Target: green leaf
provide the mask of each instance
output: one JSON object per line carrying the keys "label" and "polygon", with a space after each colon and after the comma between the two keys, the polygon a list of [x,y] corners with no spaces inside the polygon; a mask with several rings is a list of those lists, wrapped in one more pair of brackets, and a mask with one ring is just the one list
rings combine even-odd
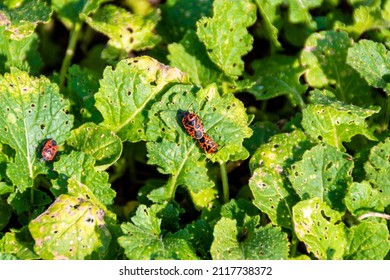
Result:
{"label": "green leaf", "polygon": [[383,88],[390,95],[390,82],[389,78],[390,74],[390,54],[383,44],[382,44],[367,40],[361,40],[356,44],[348,50],[347,63],[357,71],[367,82],[370,85],[377,88]]}
{"label": "green leaf", "polygon": [[84,123],[89,122],[100,123],[103,119],[100,113],[95,106],[95,94],[99,88],[99,76],[92,71],[87,68],[82,68],[78,65],[73,65],[68,69],[67,80],[67,88],[69,96],[72,101],[72,112],[78,122]]}
{"label": "green leaf", "polygon": [[46,1],[38,0],[31,0],[27,1],[23,1],[23,5],[10,9],[0,5],[0,26],[5,24],[6,28],[4,33],[8,39],[15,40],[20,40],[26,37],[29,37],[33,34],[36,27],[39,23],[47,23],[50,19],[52,12],[51,8],[47,6]]}
{"label": "green leaf", "polygon": [[302,96],[306,91],[307,86],[300,84],[300,76],[304,73],[304,69],[300,65],[298,59],[293,57],[278,55],[269,57],[259,60],[255,60],[251,65],[254,71],[254,73],[251,78],[257,82],[248,90],[254,95],[257,100],[265,100],[286,94],[293,106],[298,106],[302,108],[305,106]]}
{"label": "green leaf", "polygon": [[390,249],[389,232],[386,224],[375,223],[373,222],[364,221],[360,224],[352,227],[349,231],[349,238],[350,240],[348,253],[346,255],[346,259],[359,260],[383,260],[388,253]]}
{"label": "green leaf", "polygon": [[190,240],[193,247],[201,258],[202,259],[211,259],[210,252],[210,248],[213,241],[213,237],[212,233],[213,231],[209,223],[203,219],[200,219],[186,225],[185,229],[192,235]]}
{"label": "green leaf", "polygon": [[96,162],[95,168],[99,171],[105,170],[114,163],[118,160],[122,152],[122,143],[119,137],[109,130],[93,123],[86,123],[78,128],[73,130],[67,142],[73,149],[82,151],[87,154],[91,155],[95,158]]}
{"label": "green leaf", "polygon": [[62,156],[60,161],[54,163],[54,170],[59,173],[59,178],[53,184],[51,191],[58,196],[59,194],[66,193],[68,181],[71,178],[76,179],[87,186],[104,205],[111,205],[115,196],[115,191],[110,186],[108,182],[108,173],[104,172],[99,172],[94,168],[95,160],[92,156],[76,151],[72,151],[70,154]]}
{"label": "green leaf", "polygon": [[289,177],[293,187],[302,200],[305,200],[317,197],[324,201],[333,209],[344,212],[345,208],[344,200],[349,186],[352,182],[352,177],[353,161],[348,160],[348,155],[340,152],[332,146],[324,145],[318,145],[305,152],[302,159],[291,166],[291,173]]}
{"label": "green leaf", "polygon": [[205,46],[200,42],[195,32],[189,29],[185,34],[182,40],[178,43],[173,43],[167,46],[169,53],[168,58],[173,66],[177,67],[184,72],[188,73],[191,82],[200,87],[206,87],[215,82],[222,93],[235,92],[239,92],[251,86],[253,82],[249,80],[236,80],[224,74],[211,60],[208,56]]}
{"label": "green leaf", "polygon": [[17,191],[9,195],[7,199],[8,204],[12,206],[14,212],[18,214],[18,219],[20,223],[25,224],[31,221],[31,217],[35,217],[39,215],[43,211],[44,211],[49,204],[53,202],[50,196],[44,192],[38,189],[34,189],[33,191],[24,192],[22,193]]}
{"label": "green leaf", "polygon": [[369,93],[369,87],[356,71],[346,63],[347,58],[348,48],[352,46],[352,41],[345,32],[329,31],[323,31],[309,36],[306,42],[300,58],[302,65],[308,68],[305,77],[310,87],[318,88],[322,88],[330,85],[334,90],[335,95],[342,101],[348,103],[354,103],[358,105],[365,105],[373,103]]}
{"label": "green leaf", "polygon": [[229,202],[223,205],[221,209],[221,216],[227,218],[232,219],[237,221],[237,226],[242,226],[249,221],[252,220],[256,221],[256,224],[254,224],[255,227],[258,222],[259,215],[259,210],[250,202],[246,200],[242,199],[238,199],[236,200],[232,200]]}
{"label": "green leaf", "polygon": [[341,151],[345,151],[345,147],[343,146],[343,142],[350,142],[352,137],[360,134],[365,136],[370,140],[376,140],[376,138],[369,129],[365,120],[372,115],[379,112],[379,107],[373,107],[365,109],[357,106],[346,104],[337,100],[330,91],[324,91],[315,90],[311,92],[311,104],[306,107],[303,111],[302,125],[306,132],[314,139],[318,139],[327,144],[335,147]]}
{"label": "green leaf", "polygon": [[0,260],[18,260],[18,258],[11,254],[8,254],[0,253]]}
{"label": "green leaf", "polygon": [[126,58],[131,51],[140,51],[152,48],[160,41],[160,37],[153,32],[160,17],[158,10],[156,10],[145,16],[137,15],[133,15],[124,9],[113,5],[105,5],[98,10],[92,17],[87,17],[86,22],[94,29],[108,36],[109,37],[108,46],[108,50],[103,50],[103,56],[112,59],[116,59],[115,54],[121,59]]}
{"label": "green leaf", "polygon": [[288,255],[288,243],[287,234],[282,232],[280,228],[269,226],[256,228],[252,230],[246,229],[243,227],[237,227],[237,221],[235,220],[223,217],[217,223],[214,228],[214,239],[210,250],[213,260],[252,260],[287,259]]}
{"label": "green leaf", "polygon": [[368,161],[365,163],[364,168],[366,172],[366,177],[372,184],[380,193],[382,205],[386,207],[390,204],[390,177],[388,176],[390,171],[390,165],[389,161],[390,153],[390,138],[386,138],[384,142],[378,144],[371,149]]}
{"label": "green leaf", "polygon": [[180,231],[174,234],[169,233],[162,235],[161,227],[162,219],[157,216],[163,209],[162,205],[155,204],[148,208],[144,205],[140,205],[137,210],[136,215],[131,219],[133,223],[125,223],[121,225],[124,235],[118,238],[118,243],[124,248],[127,259],[137,260],[160,259],[171,259],[182,260],[197,259],[196,255],[192,247],[188,242],[190,235],[186,230]]}
{"label": "green leaf", "polygon": [[215,0],[213,6],[213,18],[203,18],[197,22],[197,34],[206,47],[208,55],[214,63],[220,67],[226,75],[234,77],[242,75],[244,68],[244,63],[241,57],[248,53],[252,48],[253,38],[246,29],[250,26],[253,25],[256,19],[256,7],[250,0],[235,1]]}
{"label": "green leaf", "polygon": [[86,0],[88,1],[82,0],[52,0],[52,6],[54,10],[58,15],[61,20],[68,29],[73,29],[75,23],[79,23],[83,19],[91,13],[95,12],[99,7],[101,5],[106,2],[113,1],[111,0]]}
{"label": "green leaf", "polygon": [[158,33],[163,35],[165,40],[169,42],[176,42],[180,40],[184,35],[188,31],[196,31],[196,23],[200,18],[205,17],[211,16],[211,12],[213,0],[198,1],[178,0],[167,0],[165,3],[159,6],[161,10],[162,14],[162,18],[159,24],[158,29]]}
{"label": "green leaf", "polygon": [[190,189],[188,190],[191,198],[191,200],[197,210],[200,210],[209,206],[211,202],[217,198],[218,196],[218,190],[215,188],[208,188],[197,192],[193,191]]}
{"label": "green leaf", "polygon": [[147,111],[153,103],[159,100],[158,97],[171,85],[177,83],[188,83],[187,76],[175,68],[168,67],[149,57],[142,56],[135,58],[121,61],[116,66],[114,71],[111,67],[107,67],[104,72],[103,78],[100,82],[100,89],[95,95],[97,108],[101,113],[104,119],[101,125],[114,132],[124,141],[139,142],[137,141],[146,140],[145,133],[145,125],[148,121],[147,116]]}
{"label": "green leaf", "polygon": [[282,44],[278,41],[278,35],[279,31],[276,26],[280,20],[281,15],[277,11],[278,6],[283,3],[283,0],[275,0],[271,1],[267,0],[255,0],[255,3],[257,6],[261,15],[263,28],[265,29],[265,35],[271,42],[275,48],[280,49]]}
{"label": "green leaf", "polygon": [[311,145],[302,131],[296,130],[291,133],[279,134],[272,137],[268,143],[261,146],[252,157],[250,161],[250,168],[253,176],[249,179],[249,186],[254,197],[253,204],[263,212],[267,214],[273,224],[288,228],[292,228],[292,213],[291,208],[299,199],[294,190],[291,186],[286,176],[292,163],[299,159],[305,150],[310,148]]}
{"label": "green leaf", "polygon": [[365,213],[374,211],[375,212],[380,212],[384,210],[381,200],[382,200],[382,195],[379,190],[372,187],[368,182],[364,181],[360,183],[356,182],[352,183],[345,198],[345,203],[349,211],[356,216],[359,216]]}
{"label": "green leaf", "polygon": [[39,78],[29,77],[27,73],[21,71],[11,67],[11,72],[0,77],[0,105],[0,125],[3,131],[0,135],[0,141],[9,145],[15,150],[15,157],[13,162],[8,163],[7,170],[7,175],[18,188],[22,192],[28,188],[33,186],[33,181],[37,175],[47,172],[47,164],[41,160],[41,148],[46,139],[54,138],[60,147],[67,137],[72,126],[73,122],[73,117],[67,114],[68,102],[61,97],[57,85],[49,82],[47,78],[43,77]]}
{"label": "green leaf", "polygon": [[295,24],[298,23],[303,23],[312,24],[312,17],[310,14],[309,10],[312,9],[319,7],[322,4],[323,0],[302,0],[298,1],[294,0],[288,0],[289,5],[288,16],[289,21]]}
{"label": "green leaf", "polygon": [[[202,190],[210,188],[215,184],[208,178],[205,159],[208,158],[212,161],[223,161],[245,159],[249,154],[242,145],[243,139],[251,136],[251,131],[248,125],[248,120],[242,103],[231,94],[220,96],[215,85],[199,90],[191,86],[178,85],[173,87],[165,93],[160,102],[154,104],[150,110],[147,131],[147,138],[151,141],[147,143],[148,157],[148,163],[158,165],[159,171],[164,174],[171,174],[172,176],[165,188],[163,197],[170,199],[174,197],[175,190],[178,185],[185,185],[192,191],[197,193]],[[219,145],[219,151],[215,154],[206,154],[198,145],[197,141],[189,136],[184,129],[181,122],[183,113],[188,110],[195,112],[202,122],[206,133]]]}
{"label": "green leaf", "polygon": [[104,212],[91,202],[64,194],[58,197],[54,203],[43,213],[35,219],[29,225],[29,229],[35,241],[34,251],[43,259],[71,259],[78,260],[87,258],[93,251],[104,252],[107,248],[111,240],[111,236],[104,223]]}
{"label": "green leaf", "polygon": [[[388,19],[386,20],[384,12],[382,13],[380,5],[376,5],[376,7],[370,7],[365,4],[360,6],[353,10],[353,24],[348,25],[340,21],[336,21],[334,28],[337,30],[342,30],[347,32],[356,40],[363,35],[363,33],[367,32],[371,30],[380,29],[388,29],[390,26]],[[377,3],[381,1],[370,1]]]}
{"label": "green leaf", "polygon": [[17,258],[24,260],[28,260],[39,259],[39,256],[34,252],[33,247],[34,243],[33,240],[27,231],[27,227],[25,227],[20,230],[11,230],[10,232],[6,232],[2,239],[0,241],[0,252],[5,252],[3,253],[11,254]]}
{"label": "green leaf", "polygon": [[38,51],[38,34],[33,34],[27,37],[24,37],[19,40],[8,39],[5,33],[4,28],[0,27],[0,73],[9,72],[11,67],[15,67],[20,69],[34,74],[38,73],[39,70],[42,65],[42,59]]}
{"label": "green leaf", "polygon": [[342,259],[346,249],[347,244],[346,233],[346,229],[344,225],[341,221],[341,216],[339,212],[331,209],[325,202],[322,202],[320,198],[313,198],[313,199],[301,201],[293,207],[294,230],[299,240],[305,243],[306,247],[309,252],[313,253],[316,258],[321,259]]}

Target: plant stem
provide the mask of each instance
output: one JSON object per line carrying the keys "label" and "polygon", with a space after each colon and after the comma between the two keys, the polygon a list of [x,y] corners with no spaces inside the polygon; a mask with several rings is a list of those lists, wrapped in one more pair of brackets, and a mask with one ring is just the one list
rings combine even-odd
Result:
{"label": "plant stem", "polygon": [[65,78],[72,59],[74,55],[76,46],[79,36],[81,29],[82,23],[78,22],[74,24],[74,29],[71,31],[67,49],[61,66],[59,79],[60,81],[60,88],[64,87]]}
{"label": "plant stem", "polygon": [[290,257],[292,257],[292,258],[296,256],[297,247],[299,242],[299,241],[294,232],[293,230],[292,232],[292,237],[290,251]]}
{"label": "plant stem", "polygon": [[219,162],[220,166],[221,176],[222,181],[223,195],[223,202],[224,204],[228,203],[229,199],[229,189],[228,178],[227,174],[226,163],[221,161]]}

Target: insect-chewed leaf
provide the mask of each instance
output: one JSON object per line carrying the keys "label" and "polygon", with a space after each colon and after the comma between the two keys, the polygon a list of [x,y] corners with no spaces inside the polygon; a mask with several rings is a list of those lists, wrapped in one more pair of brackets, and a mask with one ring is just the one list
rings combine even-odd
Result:
{"label": "insect-chewed leaf", "polygon": [[[197,22],[197,33],[200,39],[205,45],[209,56],[213,62],[217,65],[229,76],[240,76],[244,69],[244,63],[241,57],[248,53],[252,48],[253,38],[249,33],[246,28],[254,24],[256,17],[256,6],[249,0],[233,1],[215,0],[213,6],[213,18],[203,18]],[[243,14],[247,15],[245,17],[239,16]]]}
{"label": "insect-chewed leaf", "polygon": [[154,47],[160,40],[160,38],[154,30],[160,18],[159,10],[155,9],[149,14],[145,16],[131,13],[125,9],[111,4],[107,4],[98,9],[98,11],[91,16],[86,18],[86,22],[94,29],[106,35],[110,38],[108,42],[108,48],[102,52],[102,56],[109,58],[116,58],[117,56],[121,59],[128,56],[131,51],[139,51]]}
{"label": "insect-chewed leaf", "polygon": [[322,202],[320,198],[314,198],[312,199],[298,202],[293,208],[294,231],[299,239],[306,244],[308,251],[313,253],[318,259],[341,259],[345,251],[347,243],[345,224],[341,222],[341,214],[337,211],[333,210],[324,202]]}
{"label": "insect-chewed leaf", "polygon": [[104,220],[104,212],[96,206],[90,202],[67,195],[61,195],[56,200],[48,209],[29,224],[29,229],[35,241],[34,251],[43,259],[83,259],[90,255],[93,251],[101,253],[107,249],[111,239],[111,234],[107,229]]}
{"label": "insect-chewed leaf", "polygon": [[124,223],[121,227],[124,233],[124,235],[118,238],[118,242],[124,249],[126,256],[130,259],[138,260],[159,259],[174,259],[181,260],[198,259],[189,241],[190,237],[187,230],[182,230],[175,233],[162,235],[161,224],[162,220],[158,215],[163,209],[163,205],[155,204],[148,208],[144,205],[139,206],[135,216],[131,219],[133,223]]}
{"label": "insect-chewed leaf", "polygon": [[200,87],[206,87],[212,83],[216,83],[221,93],[228,93],[241,92],[253,86],[254,82],[248,79],[238,80],[234,77],[228,76],[219,68],[211,60],[208,56],[206,49],[203,43],[199,41],[199,39],[194,30],[187,30],[187,32],[179,43],[173,43],[168,46],[169,53],[168,58],[173,66],[177,67],[183,71],[189,74],[192,83]]}
{"label": "insect-chewed leaf", "polygon": [[353,161],[348,160],[348,155],[341,152],[332,146],[324,145],[318,145],[310,150],[305,152],[301,160],[295,163],[291,167],[291,173],[289,177],[293,187],[302,200],[317,197],[321,198],[321,200],[327,202],[329,206],[333,209],[341,211],[345,211],[345,205],[344,200],[350,183],[352,183],[352,179],[351,175],[353,167]]}
{"label": "insect-chewed leaf", "polygon": [[127,141],[136,142],[142,140],[146,140],[145,133],[145,123],[148,123],[147,114],[148,109],[167,88],[168,84],[183,83],[189,82],[187,76],[175,68],[168,67],[149,57],[143,56],[135,58],[121,61],[116,65],[115,71],[110,67],[105,68],[103,78],[100,82],[101,87],[96,94],[96,107],[101,113],[104,119],[101,124],[117,134],[123,141]]}
{"label": "insect-chewed leaf", "polygon": [[361,40],[348,50],[347,63],[357,70],[364,79],[371,85],[378,88],[383,88],[390,95],[390,83],[385,77],[390,75],[390,53],[383,44],[378,43],[368,40]]}
{"label": "insect-chewed leaf", "polygon": [[[100,76],[96,73],[99,70],[92,70],[89,68],[82,68],[77,63],[69,67],[66,80],[67,84],[67,93],[71,102],[71,106],[72,113],[75,117],[75,121],[82,123],[90,122],[99,123],[103,120],[101,115],[95,106],[95,94],[99,88],[99,80]],[[104,67],[102,66],[97,66],[94,60],[94,67]]]}
{"label": "insect-chewed leaf", "polygon": [[83,184],[87,185],[91,192],[96,196],[99,201],[105,205],[109,205],[112,204],[116,194],[108,182],[108,173],[103,171],[98,172],[94,167],[95,159],[91,156],[79,151],[73,151],[69,154],[63,156],[61,161],[54,163],[54,168],[60,175],[59,179],[55,180],[51,189],[52,192],[56,195],[62,194],[67,192],[68,184],[68,180],[72,178],[78,180]]}
{"label": "insect-chewed leaf", "polygon": [[353,182],[349,188],[347,195],[345,198],[345,203],[348,209],[353,215],[358,216],[368,212],[384,212],[384,206],[382,202],[383,196],[381,191],[377,189],[372,186],[366,181],[362,182]]}
{"label": "insect-chewed leaf", "polygon": [[49,21],[51,16],[52,11],[48,4],[44,1],[36,0],[32,0],[28,1],[20,1],[18,6],[10,9],[3,5],[0,8],[0,17],[2,22],[6,27],[6,33],[9,38],[13,40],[20,40],[27,37],[31,36],[33,34],[36,27],[39,23],[45,23]]}
{"label": "insect-chewed leaf", "polygon": [[303,152],[312,145],[303,132],[298,129],[290,133],[278,134],[273,136],[268,143],[263,145],[255,152],[250,161],[250,165],[252,176],[249,181],[249,186],[254,197],[254,205],[269,216],[273,224],[292,229],[291,208],[299,199],[286,176],[292,163],[302,156]]}
{"label": "insect-chewed leaf", "polygon": [[[243,146],[243,140],[251,135],[252,131],[248,126],[248,119],[243,104],[231,94],[220,96],[215,85],[199,90],[192,86],[178,85],[173,87],[165,93],[160,102],[155,103],[149,111],[149,121],[147,125],[147,138],[151,141],[147,143],[149,164],[157,164],[163,174],[173,174],[171,182],[175,187],[179,184],[185,185],[195,192],[211,187],[215,184],[208,177],[204,159],[208,158],[212,161],[223,161],[244,159],[248,156],[248,152]],[[188,110],[197,114],[203,124],[204,130],[219,146],[219,151],[213,154],[206,154],[198,145],[197,141],[188,135],[181,122],[183,114]],[[169,195],[174,195],[171,191]],[[200,160],[201,156],[205,158]]]}
{"label": "insect-chewed leaf", "polygon": [[67,139],[67,144],[73,147],[74,149],[79,150],[91,155],[95,158],[96,162],[95,168],[100,171],[106,170],[109,166],[116,162],[120,156],[122,152],[122,143],[119,137],[112,132],[106,128],[101,126],[94,123],[86,123],[76,129],[72,130],[71,136]]}
{"label": "insect-chewed leaf", "polygon": [[361,223],[350,228],[348,232],[349,241],[348,252],[344,259],[363,260],[384,260],[390,249],[390,242],[388,241],[389,235],[388,228],[385,223],[380,223],[368,221],[362,221]]}
{"label": "insect-chewed leaf", "polygon": [[302,97],[308,87],[301,84],[299,80],[304,72],[304,68],[299,63],[298,59],[294,57],[277,55],[263,59],[254,61],[251,66],[254,70],[254,74],[251,78],[257,82],[249,91],[254,95],[256,99],[265,100],[282,95],[286,95],[294,106],[304,107],[304,103]]}
{"label": "insect-chewed leaf", "polygon": [[300,58],[301,63],[308,68],[305,74],[306,80],[311,87],[320,88],[327,86],[333,86],[334,92],[338,99],[348,103],[353,103],[361,106],[373,103],[370,97],[368,85],[358,74],[355,70],[346,63],[348,48],[352,46],[352,42],[347,33],[333,30],[311,34],[307,39]]}
{"label": "insect-chewed leaf", "polygon": [[302,125],[306,132],[315,139],[319,139],[328,144],[335,147],[341,151],[345,151],[345,147],[343,146],[343,142],[349,142],[353,136],[360,134],[365,136],[371,140],[376,140],[376,138],[368,128],[368,126],[365,120],[372,115],[379,112],[379,107],[363,108],[353,105],[346,104],[337,100],[332,93],[326,90],[322,92],[318,90],[311,91],[312,104],[308,105],[303,111]]}
{"label": "insect-chewed leaf", "polygon": [[[34,243],[30,236],[28,232],[28,227],[24,227],[19,230],[14,229],[13,231],[6,232],[0,241],[2,253],[0,253],[0,256],[9,254],[17,259],[28,260],[37,259],[41,258],[35,253],[33,249]],[[0,257],[1,260],[5,260],[4,259]],[[28,237],[29,238],[23,238]]]}
{"label": "insect-chewed leaf", "polygon": [[223,217],[217,223],[214,228],[214,239],[211,247],[210,252],[214,260],[244,260],[275,259],[287,259],[288,255],[288,243],[287,234],[282,232],[281,228],[274,227],[270,226],[257,228],[249,230],[241,229],[237,226],[237,222],[236,220]]}
{"label": "insect-chewed leaf", "polygon": [[364,163],[364,167],[366,174],[367,178],[373,185],[381,194],[381,201],[384,206],[390,205],[390,179],[389,175],[390,169],[389,157],[390,153],[390,138],[388,138],[383,142],[378,144],[371,149],[368,161]]}
{"label": "insect-chewed leaf", "polygon": [[0,112],[0,127],[2,127],[2,133],[0,133],[0,141],[9,145],[15,150],[15,160],[7,165],[7,174],[12,181],[19,189],[22,192],[28,188],[33,186],[33,180],[39,174],[45,172],[45,163],[40,160],[41,146],[46,139],[54,139],[60,147],[68,136],[73,123],[73,117],[67,114],[68,106],[67,100],[63,99],[59,93],[58,86],[44,77],[38,78],[31,77],[26,73],[11,67],[11,73],[6,73],[4,76],[0,76]]}

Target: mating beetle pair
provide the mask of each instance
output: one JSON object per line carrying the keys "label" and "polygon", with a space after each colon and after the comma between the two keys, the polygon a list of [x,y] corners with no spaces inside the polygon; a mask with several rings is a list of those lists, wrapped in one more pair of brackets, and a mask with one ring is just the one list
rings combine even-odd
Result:
{"label": "mating beetle pair", "polygon": [[194,113],[192,113],[186,112],[183,117],[182,119],[182,123],[184,127],[187,132],[191,137],[196,139],[200,147],[206,152],[212,154],[212,153],[216,153],[218,149],[218,146],[216,142],[208,135],[204,132],[204,128],[199,116]]}

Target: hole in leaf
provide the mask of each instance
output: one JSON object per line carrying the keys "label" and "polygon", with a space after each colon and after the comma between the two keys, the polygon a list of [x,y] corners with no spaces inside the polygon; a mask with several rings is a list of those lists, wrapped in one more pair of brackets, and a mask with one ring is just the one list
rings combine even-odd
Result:
{"label": "hole in leaf", "polygon": [[322,209],[321,212],[322,217],[328,221],[330,221],[330,217],[326,216],[324,211]]}

